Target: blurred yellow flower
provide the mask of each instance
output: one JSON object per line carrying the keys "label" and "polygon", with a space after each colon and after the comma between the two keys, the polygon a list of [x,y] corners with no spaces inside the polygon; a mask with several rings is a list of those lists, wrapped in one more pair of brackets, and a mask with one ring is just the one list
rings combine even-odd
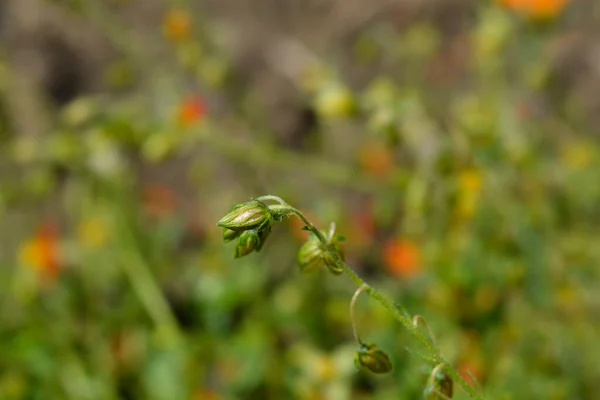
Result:
{"label": "blurred yellow flower", "polygon": [[315,108],[320,117],[327,119],[334,119],[348,117],[354,112],[356,106],[353,94],[349,88],[340,83],[330,83],[321,88],[317,94],[315,100]]}
{"label": "blurred yellow flower", "polygon": [[561,160],[565,166],[569,167],[576,170],[579,169],[583,169],[589,165],[592,160],[594,156],[593,151],[591,145],[587,143],[579,142],[577,143],[571,143],[564,146],[562,150],[561,156]]}
{"label": "blurred yellow flower", "polygon": [[329,356],[325,354],[321,354],[321,355],[315,358],[315,362],[314,369],[317,376],[320,380],[324,381],[328,381],[332,379],[335,375],[336,369],[335,365],[332,360]]}
{"label": "blurred yellow flower", "polygon": [[461,191],[470,192],[479,192],[481,185],[481,175],[479,171],[474,169],[469,169],[471,170],[466,170],[460,173],[459,178],[459,183]]}
{"label": "blurred yellow flower", "polygon": [[500,0],[500,3],[507,8],[519,13],[523,14],[529,17],[542,19],[555,17],[561,13],[569,2],[569,0]]}
{"label": "blurred yellow flower", "polygon": [[475,51],[479,58],[488,62],[497,62],[498,60],[494,60],[510,38],[512,28],[512,21],[509,14],[496,7],[491,7],[485,9],[478,25],[473,32],[473,42]]}
{"label": "blurred yellow flower", "polygon": [[90,218],[81,222],[78,227],[77,234],[79,241],[85,246],[91,248],[100,248],[106,243],[108,236],[106,225],[100,218]]}
{"label": "blurred yellow flower", "polygon": [[163,19],[163,33],[165,37],[173,41],[180,41],[187,38],[190,34],[192,21],[189,13],[187,10],[180,8],[173,8],[166,13]]}
{"label": "blurred yellow flower", "polygon": [[482,183],[481,174],[478,170],[470,169],[471,170],[466,170],[460,173],[458,177],[458,195],[456,212],[457,212],[459,218],[466,219],[470,218],[474,213],[477,206]]}

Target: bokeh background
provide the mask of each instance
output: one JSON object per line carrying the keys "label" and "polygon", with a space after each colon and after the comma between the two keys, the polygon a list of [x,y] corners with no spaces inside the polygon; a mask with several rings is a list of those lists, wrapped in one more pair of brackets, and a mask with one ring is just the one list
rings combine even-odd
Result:
{"label": "bokeh background", "polygon": [[[265,194],[278,194],[324,228],[333,220],[344,237],[347,262],[368,281],[412,312],[423,315],[436,333],[442,351],[468,380],[476,379],[488,399],[600,399],[600,145],[600,2],[596,0],[368,0],[61,0],[4,0],[0,7],[0,399],[149,399],[153,400],[282,399],[419,399],[432,366],[418,358],[419,346],[376,302],[361,296],[356,309],[359,333],[389,353],[395,369],[384,376],[357,370],[352,363],[355,349],[347,306],[355,288],[349,279],[322,271],[307,275],[299,271],[295,257],[306,236],[294,220],[278,223],[262,252],[233,261],[233,246],[224,244],[215,223],[232,205]],[[456,389],[455,399],[468,398]]]}

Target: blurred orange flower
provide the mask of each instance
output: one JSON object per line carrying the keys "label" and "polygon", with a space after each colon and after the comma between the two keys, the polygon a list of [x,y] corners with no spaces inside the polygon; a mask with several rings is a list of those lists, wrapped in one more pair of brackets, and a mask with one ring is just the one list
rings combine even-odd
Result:
{"label": "blurred orange flower", "polygon": [[58,230],[55,225],[49,222],[44,222],[38,226],[33,236],[28,241],[24,242],[19,250],[19,259],[22,264],[33,268],[46,279],[53,281],[57,278],[60,269],[59,252],[59,235]]}
{"label": "blurred orange flower", "polygon": [[569,0],[500,0],[500,3],[509,9],[533,18],[550,18],[555,17],[561,13],[569,2]]}
{"label": "blurred orange flower", "polygon": [[187,10],[180,8],[173,8],[164,15],[163,22],[163,33],[165,37],[173,41],[179,41],[187,38],[190,33],[192,21],[189,13]]}
{"label": "blurred orange flower", "polygon": [[145,209],[149,214],[155,217],[163,217],[172,212],[175,207],[175,197],[172,189],[166,186],[159,184],[152,184],[143,191],[142,202]]}
{"label": "blurred orange flower", "polygon": [[[457,371],[465,381],[466,381],[472,386],[476,387],[482,381],[483,377],[483,369],[480,361],[474,360],[464,360],[457,365]],[[476,381],[472,378],[475,377]]]}
{"label": "blurred orange flower", "polygon": [[367,172],[376,176],[385,176],[392,170],[394,163],[394,159],[392,151],[381,141],[369,141],[361,146],[358,157],[361,167]]}
{"label": "blurred orange flower", "polygon": [[407,277],[412,276],[419,272],[421,268],[421,252],[419,246],[415,243],[411,241],[403,239],[394,239],[389,241],[384,245],[383,256],[384,265],[389,272],[399,277]]}
{"label": "blurred orange flower", "polygon": [[191,95],[184,99],[184,101],[180,105],[178,109],[178,115],[177,115],[179,126],[185,127],[190,125],[201,120],[206,113],[205,105],[203,100],[200,96],[196,95]]}

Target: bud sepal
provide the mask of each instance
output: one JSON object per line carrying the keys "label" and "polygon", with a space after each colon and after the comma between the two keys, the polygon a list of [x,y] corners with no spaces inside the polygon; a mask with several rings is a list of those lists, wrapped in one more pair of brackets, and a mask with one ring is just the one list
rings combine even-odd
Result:
{"label": "bud sepal", "polygon": [[240,236],[242,232],[240,231],[235,231],[230,229],[224,228],[223,233],[223,241],[226,243],[230,242],[236,239]]}

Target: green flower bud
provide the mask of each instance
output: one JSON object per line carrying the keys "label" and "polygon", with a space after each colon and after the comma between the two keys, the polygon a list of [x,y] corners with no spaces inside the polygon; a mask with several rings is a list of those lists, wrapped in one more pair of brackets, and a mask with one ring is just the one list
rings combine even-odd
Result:
{"label": "green flower bud", "polygon": [[237,239],[234,256],[234,258],[238,258],[247,255],[256,250],[260,247],[261,241],[260,236],[258,232],[254,230],[248,230],[241,233]]}
{"label": "green flower bud", "polygon": [[235,249],[234,258],[238,258],[249,254],[254,251],[259,252],[262,248],[271,230],[271,226],[266,226],[263,230],[259,231],[253,230],[249,230],[242,232],[238,232],[237,240]]}
{"label": "green flower bud", "polygon": [[362,343],[359,348],[355,356],[354,362],[358,368],[362,367],[366,368],[375,373],[386,373],[392,370],[391,362],[386,353],[379,349],[374,344]]}
{"label": "green flower bud", "polygon": [[[323,244],[312,234],[311,238],[299,248],[298,259],[301,271],[308,273],[324,266],[333,274],[338,275],[342,273],[342,269],[337,266],[335,257],[329,253]],[[336,237],[331,240],[330,245],[341,259],[344,260],[344,255],[340,246],[334,242],[340,239]]]}
{"label": "green flower bud", "polygon": [[298,256],[298,261],[302,272],[308,273],[318,269],[319,268],[324,265],[323,255],[324,251],[321,244],[318,240],[313,240],[311,239],[302,245],[299,251]]}
{"label": "green flower bud", "polygon": [[272,215],[268,207],[262,203],[257,201],[250,201],[250,202],[239,204],[234,206],[227,215],[224,216],[216,225],[235,231],[244,231],[254,229],[261,230],[272,222]]}
{"label": "green flower bud", "polygon": [[425,390],[424,395],[426,399],[435,400],[439,400],[444,398],[436,393],[436,391],[444,395],[448,398],[453,398],[453,381],[444,371],[440,369],[436,374],[434,378],[435,379],[434,386],[428,385]]}

